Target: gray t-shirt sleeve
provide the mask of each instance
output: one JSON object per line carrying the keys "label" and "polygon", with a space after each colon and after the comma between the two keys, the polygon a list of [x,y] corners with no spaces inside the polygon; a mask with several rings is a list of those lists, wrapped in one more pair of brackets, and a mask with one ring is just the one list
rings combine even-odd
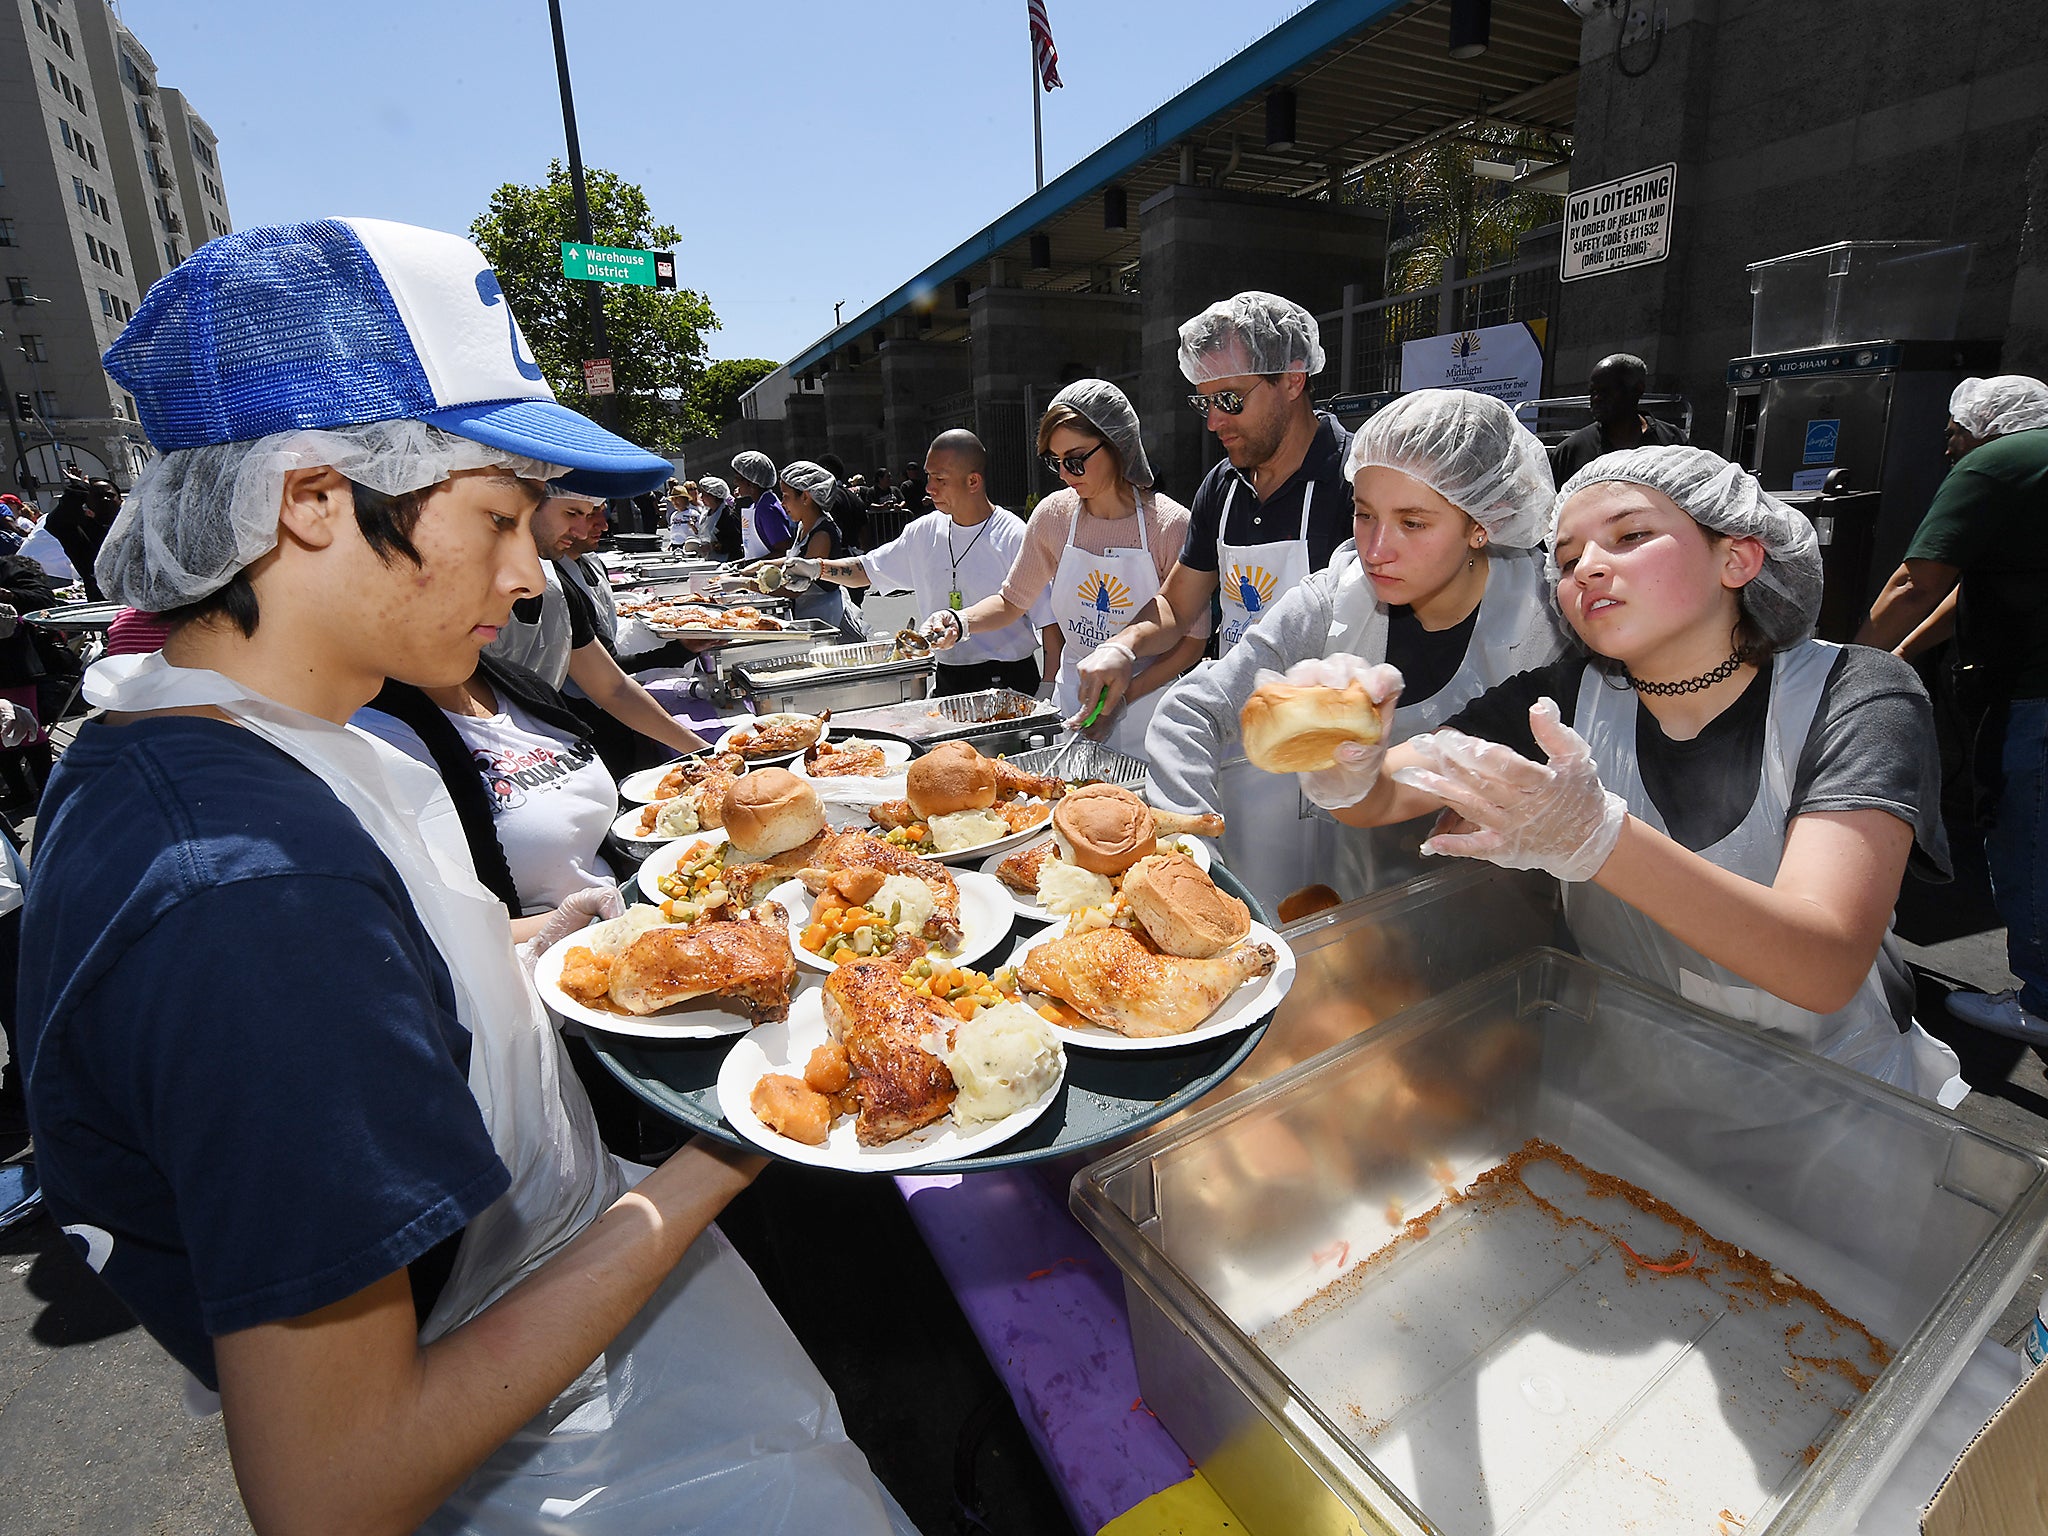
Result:
{"label": "gray t-shirt sleeve", "polygon": [[1239,718],[1262,670],[1282,672],[1298,661],[1325,655],[1331,626],[1334,574],[1320,571],[1278,601],[1225,656],[1199,666],[1164,692],[1147,733],[1150,799],[1162,808],[1193,814],[1221,811],[1217,784],[1220,768],[1241,756]]}
{"label": "gray t-shirt sleeve", "polygon": [[1953,873],[1941,815],[1941,766],[1930,701],[1914,668],[1884,650],[1846,645],[1830,674],[1819,713],[1800,757],[1793,788],[1791,814],[1868,809],[1884,810],[1914,828],[1917,867],[1946,879]]}

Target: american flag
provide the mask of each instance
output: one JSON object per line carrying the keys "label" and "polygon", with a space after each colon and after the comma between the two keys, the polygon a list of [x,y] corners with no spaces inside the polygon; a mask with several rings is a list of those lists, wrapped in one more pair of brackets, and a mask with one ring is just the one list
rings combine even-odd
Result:
{"label": "american flag", "polygon": [[1037,67],[1043,89],[1048,92],[1063,85],[1058,73],[1058,54],[1049,26],[1044,0],[1027,0],[1029,28]]}

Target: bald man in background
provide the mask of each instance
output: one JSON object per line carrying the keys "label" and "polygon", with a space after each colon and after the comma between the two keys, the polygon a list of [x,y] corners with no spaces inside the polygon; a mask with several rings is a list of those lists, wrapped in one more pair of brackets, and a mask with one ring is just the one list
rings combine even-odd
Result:
{"label": "bald man in background", "polygon": [[[925,457],[926,492],[937,509],[913,520],[896,539],[858,558],[822,561],[800,558],[783,562],[787,572],[849,586],[914,592],[920,614],[948,607],[957,612],[999,592],[1025,536],[1025,521],[991,502],[986,491],[987,452],[977,435],[957,428],[937,436]],[[1046,649],[1046,676],[1058,669],[1060,635],[1043,596],[1025,618],[984,634],[979,631],[951,649],[937,669],[936,694],[949,695],[1002,686],[1027,694],[1035,694],[1042,678],[1034,652],[1042,636]]]}
{"label": "bald man in background", "polygon": [[1648,445],[1682,444],[1687,440],[1681,429],[1640,412],[1639,404],[1648,382],[1648,369],[1643,359],[1627,354],[1613,354],[1596,363],[1589,376],[1589,406],[1595,420],[1562,440],[1550,453],[1554,481],[1560,488],[1571,475],[1603,454]]}

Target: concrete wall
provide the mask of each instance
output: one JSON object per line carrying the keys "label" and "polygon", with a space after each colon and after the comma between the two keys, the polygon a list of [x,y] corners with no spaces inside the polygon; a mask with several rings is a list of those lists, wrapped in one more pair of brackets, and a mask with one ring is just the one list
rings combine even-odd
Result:
{"label": "concrete wall", "polygon": [[1101,377],[1129,386],[1140,365],[1141,301],[1123,294],[1057,292],[990,285],[970,294],[972,385],[976,397],[977,429],[990,453],[989,490],[995,501],[1020,509],[1028,495],[1048,493],[1058,485],[1034,465],[1037,420],[1058,389],[1078,378]]}
{"label": "concrete wall", "polygon": [[1725,364],[1750,350],[1747,263],[1847,239],[1969,240],[1977,244],[1960,323],[1964,337],[1998,337],[2031,315],[2033,357],[2039,363],[2048,285],[2014,295],[2030,166],[2048,129],[2048,7],[2039,0],[1855,0],[1662,0],[1664,37],[1632,41],[1617,68],[1618,20],[1600,15],[1585,26],[1572,186],[1582,187],[1671,160],[1679,164],[1672,254],[1663,264],[1564,285],[1553,387],[1574,392],[1597,357],[1619,349],[1649,361],[1653,388],[1678,390],[1695,403],[1695,441],[1719,448],[1726,409]]}
{"label": "concrete wall", "polygon": [[838,364],[823,379],[825,442],[791,440],[797,454],[812,456],[825,450],[838,455],[854,473],[878,463],[883,444],[883,394],[881,373],[870,361],[855,367]]}
{"label": "concrete wall", "polygon": [[[972,388],[972,360],[968,343],[932,341],[899,336],[883,343],[878,364],[882,390],[884,459],[894,475],[912,458],[921,461],[933,434],[928,412],[935,406]],[[859,472],[871,472],[875,464],[858,465]]]}

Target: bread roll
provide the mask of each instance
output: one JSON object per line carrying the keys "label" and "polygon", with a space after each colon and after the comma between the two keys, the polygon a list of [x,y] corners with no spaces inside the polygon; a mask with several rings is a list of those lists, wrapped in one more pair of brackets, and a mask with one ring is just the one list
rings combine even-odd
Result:
{"label": "bread roll", "polygon": [[917,815],[922,818],[990,808],[997,796],[994,766],[967,742],[945,743],[913,762],[906,773],[906,796]]}
{"label": "bread roll", "polygon": [[1354,680],[1341,689],[1273,681],[1259,686],[1239,714],[1246,756],[1255,766],[1270,773],[1297,773],[1324,770],[1336,765],[1335,749],[1346,742],[1377,744],[1382,736],[1380,712],[1360,681]]}
{"label": "bread roll", "polygon": [[1141,859],[1126,875],[1121,889],[1128,905],[1154,943],[1165,953],[1183,958],[1206,959],[1218,955],[1250,934],[1249,910],[1243,902],[1220,890],[1193,859],[1181,853],[1164,853]]}
{"label": "bread roll", "polygon": [[723,809],[723,830],[735,849],[729,863],[762,860],[803,845],[824,830],[826,820],[816,791],[809,783],[780,768],[757,769],[734,781],[725,793]]}
{"label": "bread roll", "polygon": [[1055,804],[1052,817],[1054,828],[1061,840],[1061,853],[1081,868],[1102,875],[1117,875],[1156,850],[1156,830],[1151,810],[1133,792],[1118,786],[1098,783],[1075,788]]}

